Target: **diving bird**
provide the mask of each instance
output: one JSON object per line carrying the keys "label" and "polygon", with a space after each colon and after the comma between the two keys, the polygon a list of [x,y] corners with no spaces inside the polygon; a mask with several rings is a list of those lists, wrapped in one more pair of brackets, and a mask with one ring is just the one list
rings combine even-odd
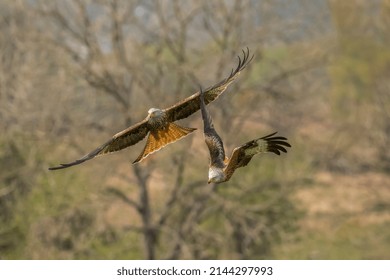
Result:
{"label": "diving bird", "polygon": [[260,138],[255,139],[235,148],[229,159],[225,154],[224,143],[214,128],[211,117],[206,107],[204,96],[205,94],[200,88],[200,104],[203,122],[204,124],[204,134],[205,142],[209,150],[210,155],[210,159],[208,179],[208,183],[220,183],[229,181],[236,169],[247,165],[254,155],[269,152],[279,155],[282,152],[288,153],[285,147],[292,147],[287,141],[287,138],[280,136],[275,136],[276,132]]}
{"label": "diving bird", "polygon": [[[196,93],[170,107],[163,109],[152,108],[148,110],[148,116],[143,120],[116,134],[108,141],[88,154],[77,160],[70,163],[61,164],[55,167],[50,167],[49,170],[56,170],[66,168],[77,165],[101,155],[107,154],[118,151],[133,145],[144,139],[148,135],[145,147],[141,153],[133,163],[140,162],[149,155],[159,150],[165,146],[178,140],[197,129],[194,128],[183,127],[173,122],[186,118],[196,112],[200,109],[199,92]],[[206,89],[204,93],[205,105],[218,98],[237,77],[244,68],[250,63],[253,58],[249,52],[249,47],[246,51],[242,50],[243,57],[238,56],[238,64],[236,68],[232,70],[228,77],[216,84]]]}

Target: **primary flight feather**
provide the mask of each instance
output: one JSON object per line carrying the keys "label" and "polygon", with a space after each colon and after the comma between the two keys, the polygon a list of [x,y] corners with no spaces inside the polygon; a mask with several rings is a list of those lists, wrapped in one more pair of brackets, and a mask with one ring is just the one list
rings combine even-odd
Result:
{"label": "primary flight feather", "polygon": [[[152,108],[148,110],[148,116],[143,120],[116,134],[108,141],[88,154],[77,160],[70,163],[65,163],[58,166],[49,168],[49,170],[56,170],[70,167],[79,164],[96,157],[102,155],[118,151],[133,145],[144,139],[148,135],[145,147],[141,153],[133,163],[140,162],[149,155],[159,150],[165,146],[178,140],[184,137],[195,130],[195,128],[182,127],[174,122],[187,117],[198,111],[200,108],[199,92],[196,93],[170,107],[163,109]],[[204,103],[208,104],[218,98],[237,77],[240,73],[254,58],[250,55],[248,47],[246,51],[243,50],[243,57],[238,56],[238,64],[236,68],[232,70],[229,76],[220,82],[208,88],[204,92]]]}

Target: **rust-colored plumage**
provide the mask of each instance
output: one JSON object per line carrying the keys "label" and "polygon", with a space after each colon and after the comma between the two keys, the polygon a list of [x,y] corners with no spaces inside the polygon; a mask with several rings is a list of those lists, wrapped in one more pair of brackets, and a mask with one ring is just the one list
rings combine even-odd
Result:
{"label": "rust-colored plumage", "polygon": [[202,89],[201,94],[200,102],[202,117],[204,125],[204,135],[206,144],[209,150],[210,155],[209,178],[209,182],[220,183],[229,181],[236,169],[247,165],[254,155],[269,152],[279,155],[282,152],[288,153],[285,147],[292,147],[287,141],[287,138],[280,136],[275,136],[276,132],[260,138],[252,140],[234,149],[230,158],[226,157],[224,147],[222,140],[214,128],[211,117],[207,109],[203,97]]}
{"label": "rust-colored plumage", "polygon": [[190,128],[182,127],[174,123],[169,123],[165,129],[163,129],[152,131],[150,133],[143,151],[134,162],[138,162],[149,155],[159,150],[165,146],[178,140],[179,140],[195,130],[194,128]]}
{"label": "rust-colored plumage", "polygon": [[[49,168],[49,170],[55,170],[65,168],[79,164],[98,156],[118,151],[128,147],[134,145],[145,138],[149,134],[145,147],[142,152],[133,163],[140,162],[149,155],[159,150],[163,147],[180,139],[193,132],[196,128],[188,128],[180,126],[174,122],[187,117],[198,111],[200,108],[199,92],[196,93],[168,108],[162,109],[151,108],[148,112],[148,116],[140,122],[116,134],[108,141],[83,157],[70,163],[62,164],[58,166]],[[251,61],[253,57],[249,53],[249,49],[243,52],[243,57],[238,57],[238,64],[236,68],[232,70],[229,76],[220,82],[208,88],[204,92],[204,101],[206,105],[218,98],[237,77],[240,73]]]}

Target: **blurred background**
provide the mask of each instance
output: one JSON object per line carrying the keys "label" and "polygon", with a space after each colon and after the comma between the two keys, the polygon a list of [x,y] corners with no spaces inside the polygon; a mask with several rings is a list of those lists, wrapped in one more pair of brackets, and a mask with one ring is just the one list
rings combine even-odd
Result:
{"label": "blurred background", "polygon": [[[390,87],[390,0],[335,0],[224,0],[208,1],[72,0],[68,1],[0,0],[0,259],[390,259],[390,253]],[[197,91],[200,85],[208,87],[225,78],[238,63],[237,57],[247,46],[255,56],[252,62],[220,98],[208,107],[229,155],[233,148],[247,141],[277,131],[288,138],[293,147],[280,157],[272,154],[254,158],[246,168],[238,169],[231,180],[214,188],[207,184],[208,152],[203,139],[200,112],[178,123],[185,126],[200,128],[195,133],[149,157],[137,166],[131,164],[143,148],[144,142],[120,152],[95,159],[78,166],[54,172],[47,171],[47,167],[75,160],[105,142],[117,132],[143,119],[150,107],[165,108]]]}

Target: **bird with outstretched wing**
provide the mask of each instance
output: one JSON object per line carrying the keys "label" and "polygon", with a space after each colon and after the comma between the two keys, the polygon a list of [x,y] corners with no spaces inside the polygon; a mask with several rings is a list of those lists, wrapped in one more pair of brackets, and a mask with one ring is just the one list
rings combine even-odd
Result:
{"label": "bird with outstretched wing", "polygon": [[[170,107],[163,109],[152,108],[148,110],[148,116],[143,120],[116,134],[108,141],[88,154],[77,160],[70,163],[61,164],[58,166],[49,168],[49,170],[54,170],[66,168],[85,162],[98,156],[115,152],[136,144],[148,135],[145,147],[141,153],[133,163],[140,162],[149,155],[159,150],[165,146],[182,138],[197,129],[184,127],[173,122],[186,118],[199,110],[200,108],[199,92],[196,93]],[[216,84],[208,88],[204,92],[204,103],[208,104],[218,98],[237,77],[244,68],[250,63],[253,58],[250,54],[248,47],[245,52],[243,49],[243,57],[238,56],[238,64],[236,68],[232,70],[228,77]]]}
{"label": "bird with outstretched wing", "polygon": [[287,138],[280,136],[275,136],[277,132],[268,135],[248,142],[234,149],[229,159],[225,154],[225,150],[222,140],[214,128],[211,117],[206,107],[205,98],[204,99],[205,93],[200,89],[200,104],[203,122],[204,124],[204,136],[206,144],[209,150],[210,157],[209,176],[208,183],[220,183],[229,181],[236,169],[247,165],[254,155],[269,152],[279,155],[282,152],[288,153],[285,147],[292,147],[287,141]]}

